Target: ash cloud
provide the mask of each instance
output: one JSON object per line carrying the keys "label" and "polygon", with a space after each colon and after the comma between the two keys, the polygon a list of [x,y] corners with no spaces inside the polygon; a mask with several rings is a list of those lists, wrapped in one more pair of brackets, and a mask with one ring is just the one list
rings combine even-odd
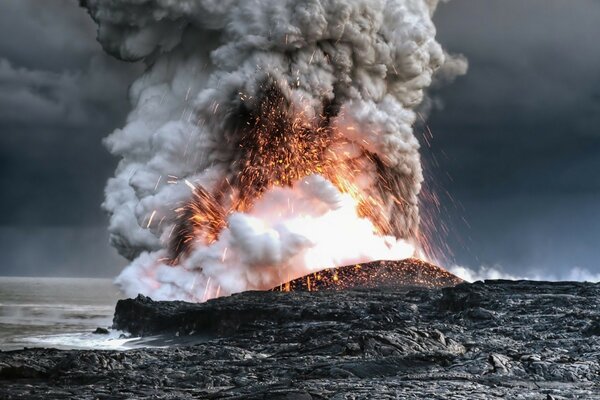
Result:
{"label": "ash cloud", "polygon": [[600,282],[600,274],[594,272],[582,267],[577,266],[564,270],[557,274],[543,271],[543,269],[539,270],[531,270],[527,271],[523,274],[515,274],[507,272],[506,269],[500,266],[481,266],[477,268],[473,268],[455,265],[447,269],[452,273],[466,281],[470,282],[490,280],[524,280],[547,281],[568,281],[591,282]]}
{"label": "ash cloud", "polygon": [[[421,105],[436,70],[441,69],[445,81],[466,69],[464,60],[448,56],[435,39],[435,28],[431,20],[438,1],[411,0],[351,1],[338,0],[322,1],[205,1],[153,2],[88,0],[82,2],[98,25],[98,39],[108,52],[118,58],[131,61],[143,60],[149,68],[133,85],[130,94],[133,107],[126,125],[109,136],[105,142],[110,151],[121,158],[115,176],[107,185],[104,206],[111,216],[109,228],[113,244],[126,258],[141,260],[160,256],[176,223],[176,208],[191,198],[189,183],[213,190],[228,174],[231,167],[240,156],[228,128],[244,97],[247,106],[259,101],[264,80],[272,82],[285,97],[296,114],[304,114],[309,122],[325,112],[324,103],[334,104],[331,125],[346,141],[360,146],[361,152],[344,157],[363,157],[368,152],[379,159],[385,175],[393,177],[401,207],[391,202],[385,206],[397,239],[414,240],[419,226],[418,199],[422,178],[418,141],[413,134],[417,106]],[[376,192],[381,185],[372,176],[364,182],[362,190]]]}

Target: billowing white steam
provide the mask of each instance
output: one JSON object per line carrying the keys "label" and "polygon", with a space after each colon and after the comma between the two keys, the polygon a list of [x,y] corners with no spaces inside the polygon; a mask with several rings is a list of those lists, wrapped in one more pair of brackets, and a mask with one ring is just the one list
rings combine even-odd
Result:
{"label": "billowing white steam", "polygon": [[218,241],[210,246],[200,246],[176,268],[157,261],[166,255],[163,251],[149,254],[143,253],[120,276],[117,281],[131,297],[141,290],[157,298],[167,299],[180,298],[195,301],[201,301],[224,294],[253,289],[268,289],[295,278],[328,267],[344,265],[371,259],[403,259],[411,256],[415,249],[410,244],[392,237],[380,237],[373,234],[373,224],[367,219],[356,216],[356,204],[349,195],[342,195],[328,182],[319,176],[314,175],[298,182],[293,188],[276,187],[265,194],[258,202],[250,215],[236,213],[229,216],[229,226],[222,232]]}
{"label": "billowing white steam", "polygon": [[[409,243],[419,224],[417,198],[422,180],[418,142],[412,131],[416,112],[435,71],[446,65],[444,76],[465,71],[466,63],[453,59],[451,63],[435,39],[435,27],[430,19],[438,0],[83,0],[98,25],[98,38],[107,51],[124,60],[145,60],[149,69],[133,84],[130,94],[133,108],[126,125],[105,139],[110,152],[122,158],[115,175],[107,184],[104,207],[110,214],[111,241],[121,254],[133,261],[116,280],[128,296],[143,293],[159,299],[182,299],[198,301],[248,289],[266,289],[309,272],[331,266],[378,259],[399,259],[411,256],[416,249]],[[229,127],[242,100],[256,98],[266,78],[274,82],[296,110],[310,116],[322,114],[324,102],[334,103],[338,109],[330,124],[361,151],[344,152],[345,158],[362,157],[363,149],[376,155],[401,181],[399,196],[405,204],[395,221],[397,237],[376,235],[372,222],[358,216],[355,201],[319,175],[310,176],[289,187],[275,187],[263,194],[248,214],[234,213],[228,216],[228,226],[213,245],[199,245],[176,266],[165,265],[167,243],[176,223],[176,209],[191,198],[193,186],[200,185],[210,190],[227,175],[236,156],[229,139]],[[374,172],[365,170],[366,178],[358,186],[376,187]]]}

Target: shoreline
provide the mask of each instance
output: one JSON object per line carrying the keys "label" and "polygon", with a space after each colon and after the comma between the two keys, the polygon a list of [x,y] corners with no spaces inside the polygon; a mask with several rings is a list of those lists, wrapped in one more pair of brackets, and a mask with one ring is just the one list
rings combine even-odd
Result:
{"label": "shoreline", "polygon": [[0,378],[5,398],[180,398],[235,399],[424,398],[488,399],[501,397],[520,399],[600,398],[598,349],[600,345],[600,284],[569,282],[487,281],[441,289],[407,288],[384,288],[313,292],[248,292],[199,304],[179,302],[156,302],[144,297],[120,301],[115,316],[115,327],[139,332],[144,336],[161,335],[165,338],[192,341],[175,347],[134,349],[125,351],[32,349],[0,353]]}

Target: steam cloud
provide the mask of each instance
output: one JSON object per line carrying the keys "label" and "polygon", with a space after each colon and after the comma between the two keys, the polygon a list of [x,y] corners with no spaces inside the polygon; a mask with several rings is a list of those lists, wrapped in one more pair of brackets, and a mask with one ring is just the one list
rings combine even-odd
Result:
{"label": "steam cloud", "polygon": [[[131,87],[130,96],[133,108],[124,127],[113,132],[105,142],[110,151],[121,159],[114,177],[107,183],[104,207],[110,215],[111,242],[122,255],[133,261],[116,280],[128,296],[140,292],[159,299],[201,300],[249,289],[266,289],[309,272],[332,266],[383,258],[398,259],[413,255],[419,233],[418,196],[422,179],[418,141],[412,133],[418,107],[438,70],[440,79],[447,80],[466,71],[466,61],[446,55],[435,39],[435,28],[431,19],[438,0],[429,0],[81,0],[98,26],[98,38],[107,52],[123,60],[143,60],[149,68]],[[251,115],[262,107],[270,89],[275,95],[279,111],[299,120],[309,133],[324,129],[332,139],[326,150],[335,164],[353,168],[352,184],[363,196],[379,199],[385,228],[378,231],[378,219],[361,214],[353,197],[318,171],[303,174],[288,184],[271,186],[247,194],[248,186],[236,186],[235,179],[247,158],[241,146]],[[214,241],[188,244],[189,251],[174,264],[168,248],[181,227],[181,209],[205,190],[225,212],[226,223]],[[252,207],[231,210],[232,197],[254,197]],[[225,182],[233,187],[223,190]]]}
{"label": "steam cloud", "polygon": [[526,270],[524,274],[515,275],[507,272],[500,266],[481,266],[477,268],[472,268],[456,265],[449,268],[450,272],[469,282],[503,279],[510,280],[526,280],[549,281],[572,281],[595,282],[600,282],[600,274],[592,272],[584,268],[576,266],[559,274],[550,274],[542,269],[537,269]]}

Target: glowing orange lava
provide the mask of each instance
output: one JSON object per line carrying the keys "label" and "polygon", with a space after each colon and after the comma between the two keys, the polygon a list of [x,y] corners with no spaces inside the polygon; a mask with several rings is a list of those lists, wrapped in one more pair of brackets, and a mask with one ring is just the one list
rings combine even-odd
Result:
{"label": "glowing orange lava", "polygon": [[327,269],[282,284],[271,290],[274,291],[304,291],[337,290],[357,288],[384,287],[406,287],[411,286],[433,288],[454,286],[464,281],[463,280],[439,267],[415,258],[398,261],[379,261]]}
{"label": "glowing orange lava", "polygon": [[[311,116],[304,112],[296,110],[275,86],[267,85],[258,103],[246,107],[244,95],[240,95],[242,101],[229,142],[236,149],[229,176],[210,191],[192,183],[188,183],[193,193],[191,200],[176,210],[178,217],[170,244],[170,265],[177,264],[197,246],[207,246],[217,241],[222,230],[226,228],[228,216],[236,212],[251,212],[255,203],[270,189],[276,187],[290,187],[310,175],[319,175],[328,180],[340,193],[349,195],[353,200],[357,217],[371,220],[373,235],[388,236],[415,242],[419,239],[419,233],[407,228],[395,215],[404,213],[404,208],[412,206],[401,195],[406,176],[400,176],[388,167],[374,154],[367,151],[363,145],[347,140],[329,124],[335,107],[326,104],[321,115]],[[340,283],[341,276],[335,275],[332,282]],[[311,282],[308,276],[305,282],[310,289]],[[225,261],[227,247],[221,257]]]}

